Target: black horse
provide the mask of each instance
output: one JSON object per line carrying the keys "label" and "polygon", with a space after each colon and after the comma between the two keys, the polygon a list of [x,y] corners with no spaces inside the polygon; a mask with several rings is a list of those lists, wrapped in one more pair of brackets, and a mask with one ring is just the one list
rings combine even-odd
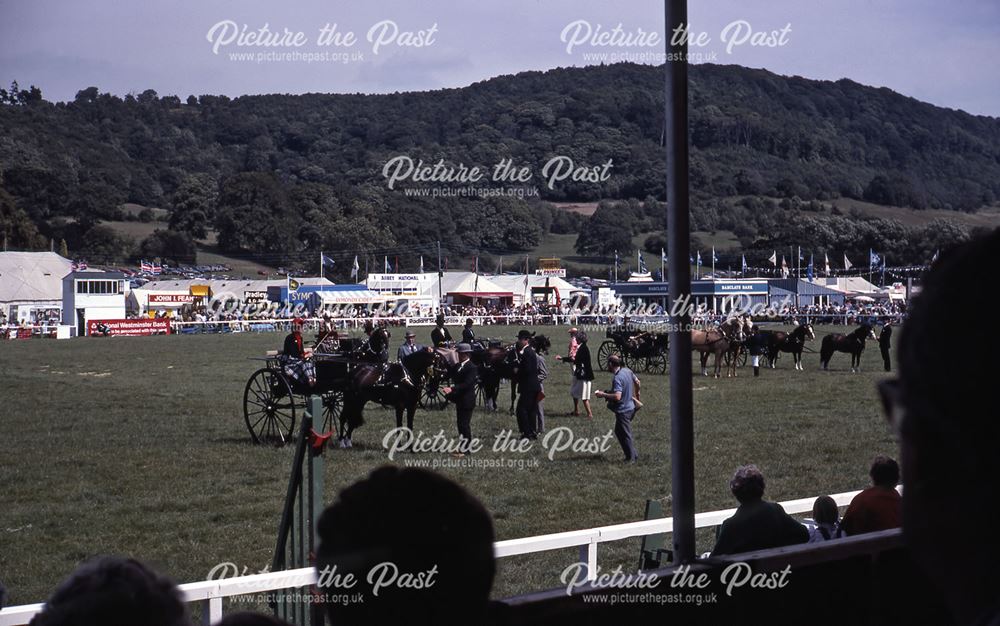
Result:
{"label": "black horse", "polygon": [[[492,346],[484,350],[473,352],[472,359],[479,368],[479,381],[484,393],[487,408],[494,411],[498,410],[498,397],[502,380],[508,380],[511,384],[511,395],[510,414],[514,413],[517,396],[517,386],[515,375],[518,359],[516,344],[504,348]],[[531,339],[531,346],[537,353],[546,354],[551,346],[551,341],[544,335],[537,335]]]}
{"label": "black horse", "polygon": [[414,414],[420,399],[424,379],[439,357],[435,351],[429,348],[407,355],[401,362],[386,365],[384,372],[378,364],[362,364],[351,372],[344,394],[344,404],[340,419],[339,446],[347,448],[352,447],[352,432],[364,423],[363,411],[366,404],[370,401],[396,409],[396,428],[403,426],[403,414],[405,410],[407,427],[412,431]]}
{"label": "black horse", "polygon": [[780,353],[784,352],[793,354],[794,366],[795,370],[802,370],[802,354],[806,340],[815,340],[815,335],[811,324],[803,324],[798,326],[791,332],[763,330],[759,331],[767,340],[767,356],[770,368],[774,368]]}
{"label": "black horse", "polygon": [[852,357],[851,370],[855,372],[860,372],[861,357],[865,347],[866,339],[876,339],[872,327],[867,324],[863,324],[850,334],[831,334],[824,337],[821,347],[821,367],[827,371],[830,360],[835,352],[850,353]]}

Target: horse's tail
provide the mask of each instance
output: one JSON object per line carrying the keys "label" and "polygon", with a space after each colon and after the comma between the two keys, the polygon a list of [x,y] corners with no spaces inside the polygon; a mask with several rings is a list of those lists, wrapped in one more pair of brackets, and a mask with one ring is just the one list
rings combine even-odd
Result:
{"label": "horse's tail", "polygon": [[821,365],[826,366],[829,362],[833,354],[832,337],[827,334],[822,341],[820,355]]}

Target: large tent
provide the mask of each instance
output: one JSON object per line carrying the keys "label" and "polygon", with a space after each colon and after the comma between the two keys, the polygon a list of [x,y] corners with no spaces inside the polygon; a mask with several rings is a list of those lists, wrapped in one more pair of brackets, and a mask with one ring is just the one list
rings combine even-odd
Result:
{"label": "large tent", "polygon": [[71,261],[53,252],[0,252],[0,310],[11,319],[21,318],[28,319],[20,313],[32,310],[60,309],[62,305],[62,278],[72,271]]}

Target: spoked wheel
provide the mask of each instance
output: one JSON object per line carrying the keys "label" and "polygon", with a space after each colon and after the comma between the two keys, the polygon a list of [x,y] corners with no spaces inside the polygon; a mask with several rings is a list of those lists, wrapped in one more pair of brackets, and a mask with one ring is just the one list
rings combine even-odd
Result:
{"label": "spoked wheel", "polygon": [[248,381],[244,393],[244,414],[246,423],[254,443],[260,444],[283,445],[292,440],[296,417],[295,397],[287,380],[281,373],[273,369],[264,368],[255,372]]}
{"label": "spoked wheel", "polygon": [[600,346],[598,352],[598,359],[600,364],[606,364],[609,357],[617,351],[617,347],[613,340],[605,340]]}
{"label": "spoked wheel", "polygon": [[338,432],[340,422],[340,418],[343,408],[344,395],[342,391],[333,391],[323,395],[323,415],[322,430],[318,430],[319,433]]}
{"label": "spoked wheel", "polygon": [[645,365],[645,372],[652,374],[657,374],[661,375],[666,373],[667,367],[667,354],[662,352],[647,358]]}
{"label": "spoked wheel", "polygon": [[444,393],[441,389],[444,385],[443,381],[429,381],[425,383],[421,395],[420,402],[422,407],[428,410],[441,410],[445,408],[447,404],[447,400]]}

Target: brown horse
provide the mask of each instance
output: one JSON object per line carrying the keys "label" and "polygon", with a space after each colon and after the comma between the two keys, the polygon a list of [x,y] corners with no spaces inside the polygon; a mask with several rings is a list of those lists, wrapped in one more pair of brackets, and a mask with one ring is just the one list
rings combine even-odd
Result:
{"label": "brown horse", "polygon": [[767,357],[770,368],[774,369],[780,352],[792,353],[795,370],[803,370],[802,359],[802,354],[805,342],[815,340],[815,335],[812,325],[807,323],[797,326],[790,334],[783,331],[759,331],[767,338]]}
{"label": "brown horse", "polygon": [[876,340],[872,327],[867,324],[863,324],[850,334],[831,334],[824,337],[821,346],[821,367],[827,371],[830,360],[835,352],[850,353],[852,358],[851,365],[852,372],[860,372],[861,358],[867,339]]}
{"label": "brown horse", "polygon": [[[700,353],[700,359],[703,376],[708,376],[707,362],[710,354],[715,354],[714,374],[716,378],[720,377],[723,360],[726,353],[736,348],[744,339],[749,320],[737,317],[733,317],[724,321],[717,329],[697,330],[691,330],[692,350]],[[727,369],[727,377],[736,377],[736,359],[732,358]]]}

